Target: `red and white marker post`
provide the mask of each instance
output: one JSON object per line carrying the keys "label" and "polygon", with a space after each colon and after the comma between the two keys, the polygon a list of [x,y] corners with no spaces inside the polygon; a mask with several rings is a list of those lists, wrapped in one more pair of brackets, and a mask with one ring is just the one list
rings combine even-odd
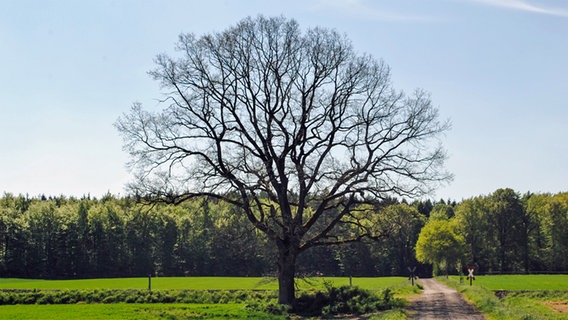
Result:
{"label": "red and white marker post", "polygon": [[470,286],[472,286],[472,281],[475,280],[475,277],[473,273],[474,273],[475,267],[473,266],[471,267],[467,266],[468,274],[467,278],[470,282]]}

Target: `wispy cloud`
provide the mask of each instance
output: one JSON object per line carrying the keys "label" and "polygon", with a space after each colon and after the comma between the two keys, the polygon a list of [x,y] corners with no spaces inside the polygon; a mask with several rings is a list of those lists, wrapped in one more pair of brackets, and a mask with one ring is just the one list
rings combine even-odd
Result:
{"label": "wispy cloud", "polygon": [[535,4],[525,0],[471,0],[480,3],[512,9],[541,14],[557,16],[564,17],[568,17],[568,8],[559,8],[544,6],[539,4]]}
{"label": "wispy cloud", "polygon": [[[364,19],[388,21],[411,22],[423,22],[436,20],[431,17],[399,13],[388,10],[377,9],[369,4],[364,0],[316,0],[314,2],[316,10],[331,10],[339,12],[343,14]],[[374,4],[381,2],[372,2]]]}

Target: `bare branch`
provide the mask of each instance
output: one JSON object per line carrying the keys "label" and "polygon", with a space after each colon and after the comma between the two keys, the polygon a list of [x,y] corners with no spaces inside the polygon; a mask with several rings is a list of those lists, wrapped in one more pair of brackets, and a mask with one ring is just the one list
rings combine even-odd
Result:
{"label": "bare branch", "polygon": [[[152,113],[143,110],[139,104],[117,121],[116,126],[124,138],[124,147],[133,160],[128,164],[136,177],[131,190],[152,199],[176,203],[197,196],[215,197],[240,207],[254,226],[268,234],[273,240],[305,247],[354,241],[367,237],[382,236],[363,222],[370,214],[355,217],[358,208],[368,200],[399,196],[411,197],[423,195],[452,177],[442,168],[446,156],[438,140],[449,128],[449,123],[441,121],[428,93],[419,89],[409,96],[394,89],[390,81],[390,69],[385,63],[370,56],[357,54],[347,38],[333,30],[314,28],[303,32],[294,20],[258,17],[246,19],[225,31],[198,37],[187,33],[179,37],[177,58],[160,54],[156,59],[156,69],[149,74],[161,83],[166,95],[162,110]],[[337,233],[344,228],[358,231],[348,237]]]}

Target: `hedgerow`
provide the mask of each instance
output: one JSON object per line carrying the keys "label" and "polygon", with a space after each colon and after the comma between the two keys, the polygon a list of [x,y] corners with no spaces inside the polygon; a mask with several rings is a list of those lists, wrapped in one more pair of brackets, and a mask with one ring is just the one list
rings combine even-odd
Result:
{"label": "hedgerow", "polygon": [[353,286],[348,286],[336,287],[326,286],[327,291],[311,293],[305,292],[300,295],[296,302],[293,312],[308,316],[314,316],[336,314],[360,314],[371,313],[405,306],[404,301],[393,297],[393,292],[388,288],[378,292],[363,289]]}
{"label": "hedgerow", "polygon": [[239,303],[246,304],[248,309],[273,314],[284,315],[290,313],[311,316],[338,314],[359,314],[370,313],[400,307],[405,303],[401,300],[393,298],[393,292],[389,289],[376,292],[355,287],[345,286],[339,288],[326,285],[326,291],[310,292],[301,292],[293,308],[277,304],[277,291],[223,290],[165,290],[109,289],[58,290],[48,289],[35,289],[31,290],[11,289],[0,290],[0,305],[29,304],[102,304],[125,303],[175,303],[208,304],[220,304]]}
{"label": "hedgerow", "polygon": [[25,304],[65,304],[88,303],[103,303],[107,304],[114,303],[196,303],[200,304],[219,303],[246,303],[250,301],[256,301],[265,302],[276,298],[276,292],[272,291],[251,291],[237,290],[233,291],[195,290],[154,290],[156,291],[129,289],[125,290],[116,289],[66,290],[14,290],[6,289],[0,291],[0,305]]}

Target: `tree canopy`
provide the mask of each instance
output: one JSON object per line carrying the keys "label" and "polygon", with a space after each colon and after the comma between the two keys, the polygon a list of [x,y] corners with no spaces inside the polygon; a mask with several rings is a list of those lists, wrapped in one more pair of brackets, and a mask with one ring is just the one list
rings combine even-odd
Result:
{"label": "tree canopy", "polygon": [[[256,232],[244,215],[236,214],[237,207],[211,198],[195,198],[176,205],[157,204],[149,206],[130,197],[119,198],[108,195],[99,200],[91,198],[42,197],[15,196],[7,194],[0,196],[0,277],[52,278],[132,277],[153,274],[164,276],[271,276],[276,274],[276,249],[262,232]],[[500,226],[496,224],[491,209],[496,198],[492,194],[464,200],[454,205],[455,216],[443,219],[431,207],[447,206],[446,202],[416,201],[409,205],[392,199],[379,206],[375,206],[377,221],[388,226],[389,235],[374,241],[365,240],[340,246],[317,246],[307,250],[298,257],[298,273],[304,276],[320,275],[329,276],[370,276],[407,275],[407,267],[417,266],[416,272],[422,276],[431,274],[430,265],[417,262],[414,251],[420,231],[427,220],[446,220],[454,225],[454,232],[466,239],[462,266],[476,266],[476,274],[562,272],[568,270],[568,237],[566,231],[568,224],[568,193],[550,194],[529,194],[506,197],[521,204],[520,210],[509,211],[511,221],[525,220],[524,227],[508,230],[513,233],[503,238],[506,253],[500,252],[498,238]],[[421,211],[427,203],[431,203],[430,210]],[[350,234],[349,227],[339,231]],[[510,194],[510,190],[496,194]],[[528,258],[524,255],[528,247]]]}
{"label": "tree canopy", "polygon": [[440,219],[433,219],[426,224],[421,230],[416,243],[416,256],[418,261],[424,263],[430,263],[434,265],[434,271],[448,271],[449,268],[459,266],[463,259],[465,254],[465,241],[463,236],[457,232],[456,224],[448,220]]}
{"label": "tree canopy", "polygon": [[[132,157],[131,166],[137,178],[132,185],[133,192],[148,199],[173,202],[204,195],[220,199],[237,206],[254,227],[266,234],[277,246],[281,303],[291,304],[294,299],[295,262],[298,254],[312,247],[380,237],[384,232],[368,221],[371,216],[369,210],[360,209],[362,204],[397,195],[411,197],[424,195],[451,176],[442,168],[446,157],[438,139],[449,127],[448,122],[440,120],[437,109],[432,105],[429,94],[419,89],[408,95],[391,87],[389,66],[369,55],[357,53],[347,38],[335,31],[317,27],[302,31],[295,19],[259,17],[245,19],[224,31],[198,37],[192,34],[181,34],[177,46],[179,56],[158,55],[155,68],[150,74],[164,87],[166,97],[161,112],[148,112],[136,103],[130,112],[119,119],[116,125],[123,136],[126,149]],[[337,233],[343,225],[356,226],[349,235]]]}

